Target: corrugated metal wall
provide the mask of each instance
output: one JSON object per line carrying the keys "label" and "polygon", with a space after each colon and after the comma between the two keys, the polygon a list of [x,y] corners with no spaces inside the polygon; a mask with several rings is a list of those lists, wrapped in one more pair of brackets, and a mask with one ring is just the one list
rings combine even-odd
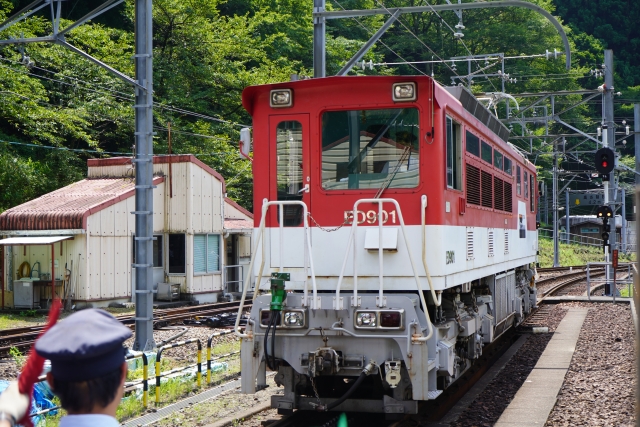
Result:
{"label": "corrugated metal wall", "polygon": [[[166,272],[166,249],[168,242],[167,235],[173,233],[186,233],[186,275],[168,275],[169,282],[181,284],[181,292],[192,293],[215,292],[222,290],[222,273],[193,276],[193,234],[223,233],[223,190],[222,183],[208,172],[191,162],[172,163],[171,168],[173,188],[172,197],[169,197],[169,163],[154,163],[154,175],[164,175],[166,180],[154,189],[154,234],[164,234],[165,255],[164,262]],[[88,218],[87,227],[89,235],[87,252],[89,256],[88,265],[88,299],[123,298],[131,297],[132,281],[131,270],[132,236],[135,229],[135,217],[129,213],[135,210],[135,198],[131,197],[93,215]],[[88,177],[97,177],[132,176],[133,171],[130,165],[90,167]]]}

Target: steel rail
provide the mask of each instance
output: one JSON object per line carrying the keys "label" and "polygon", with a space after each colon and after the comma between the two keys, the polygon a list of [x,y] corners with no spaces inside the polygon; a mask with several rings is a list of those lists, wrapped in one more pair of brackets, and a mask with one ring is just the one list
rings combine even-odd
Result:
{"label": "steel rail", "polygon": [[[161,326],[168,323],[173,323],[185,320],[193,319],[200,316],[211,316],[226,313],[232,314],[236,312],[238,308],[238,302],[224,303],[210,304],[172,309],[163,309],[154,311],[154,325]],[[26,327],[0,330],[0,343],[4,343],[0,347],[0,358],[8,357],[12,348],[23,350],[31,347],[44,328],[44,326]],[[135,315],[123,315],[115,317],[127,326],[133,329],[135,328]],[[251,305],[245,305],[246,309],[251,310]]]}

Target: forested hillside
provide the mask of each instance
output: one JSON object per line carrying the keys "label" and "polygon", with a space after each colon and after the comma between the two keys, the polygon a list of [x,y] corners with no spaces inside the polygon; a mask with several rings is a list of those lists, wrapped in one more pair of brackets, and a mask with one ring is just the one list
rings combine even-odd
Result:
{"label": "forested hillside", "polygon": [[[227,180],[229,196],[251,209],[251,163],[238,157],[236,143],[242,125],[251,123],[240,102],[241,91],[248,85],[288,80],[291,74],[312,75],[312,0],[154,0],[154,23],[155,153],[167,153],[168,131],[171,127],[174,153],[192,153],[222,173]],[[133,147],[133,89],[103,70],[60,46],[45,44],[0,47],[0,211],[82,178],[86,171],[86,158],[131,154]],[[471,54],[502,53],[508,56],[540,54],[563,46],[555,29],[542,16],[523,8],[477,10],[463,13],[464,38],[453,37],[459,19],[453,12],[403,15],[365,58],[373,63],[436,60]],[[628,1],[533,0],[539,5],[563,18],[572,44],[573,68],[567,73],[563,59],[548,61],[542,57],[506,61],[506,69],[518,82],[506,84],[509,93],[588,88],[602,84],[588,72],[601,62],[604,46],[616,49],[620,79],[616,88],[635,98],[640,92],[629,86],[638,85],[638,59],[633,53],[639,37],[633,19],[640,6],[635,5],[628,13],[623,8]],[[66,40],[126,74],[133,76],[133,0],[127,0],[125,4],[72,31]],[[328,21],[327,74],[335,73],[384,22],[385,16]],[[383,65],[364,70],[357,68],[351,74],[433,74],[442,84],[450,84],[458,71],[447,61],[433,65]],[[52,30],[47,13],[32,17],[3,31],[0,38],[44,36]],[[425,4],[411,0],[327,0],[327,9],[362,9]],[[63,3],[63,27],[103,2],[72,0]],[[572,111],[575,126],[593,126],[596,106],[583,106]],[[0,0],[0,21],[30,1]],[[474,79],[475,92],[498,91],[501,82],[494,79]],[[538,163],[543,169],[549,166],[549,157],[541,156]],[[605,13],[605,3],[617,11],[615,16]],[[609,26],[615,27],[615,37],[609,37]],[[539,144],[541,152],[549,149]]]}

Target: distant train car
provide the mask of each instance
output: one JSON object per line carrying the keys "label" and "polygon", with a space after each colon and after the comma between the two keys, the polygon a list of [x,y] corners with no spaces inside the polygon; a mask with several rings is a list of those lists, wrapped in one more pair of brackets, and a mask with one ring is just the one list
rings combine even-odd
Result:
{"label": "distant train car", "polygon": [[276,382],[284,387],[284,394],[272,397],[272,406],[283,412],[295,409],[379,412],[387,414],[416,413],[419,401],[435,399],[480,357],[483,347],[523,319],[536,302],[533,265],[537,251],[535,167],[506,141],[510,131],[463,87],[442,87],[428,76],[379,77],[334,77],[249,87],[243,92],[243,104],[253,118],[255,253],[251,266],[257,282],[249,323],[242,335],[242,392],[252,393],[266,384],[266,369],[277,371]]}

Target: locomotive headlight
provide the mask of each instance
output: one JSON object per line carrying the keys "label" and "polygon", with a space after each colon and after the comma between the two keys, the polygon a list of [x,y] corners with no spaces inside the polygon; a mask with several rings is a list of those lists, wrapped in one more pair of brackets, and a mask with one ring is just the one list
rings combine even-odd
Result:
{"label": "locomotive headlight", "polygon": [[377,312],[358,312],[355,319],[357,327],[368,328],[375,328],[377,325]]}
{"label": "locomotive headlight", "polygon": [[305,319],[304,312],[300,311],[290,311],[284,313],[284,317],[283,326],[286,327],[303,327],[305,323]]}
{"label": "locomotive headlight", "polygon": [[270,106],[273,108],[277,108],[292,107],[292,93],[291,89],[278,89],[270,91]]}
{"label": "locomotive headlight", "polygon": [[395,83],[393,86],[393,101],[397,102],[408,101],[416,101],[416,88],[415,83],[411,82],[406,83]]}

